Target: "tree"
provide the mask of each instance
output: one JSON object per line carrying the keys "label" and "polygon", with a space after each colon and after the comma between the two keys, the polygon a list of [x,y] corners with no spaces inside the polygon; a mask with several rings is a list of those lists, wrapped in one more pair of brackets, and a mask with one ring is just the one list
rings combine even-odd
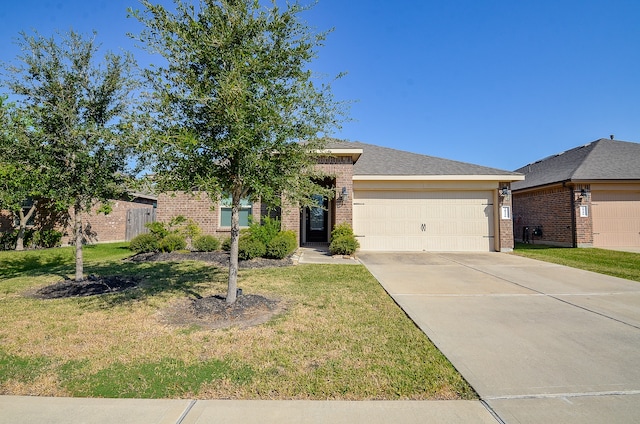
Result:
{"label": "tree", "polygon": [[143,0],[144,12],[129,10],[146,27],[137,38],[144,43],[149,51],[162,55],[167,64],[147,69],[147,78],[154,92],[147,105],[157,135],[149,146],[154,159],[154,177],[158,187],[164,190],[205,191],[213,201],[222,195],[231,197],[231,242],[229,276],[226,302],[230,304],[236,301],[238,259],[239,213],[241,199],[249,197],[277,206],[283,194],[291,201],[310,204],[309,194],[328,192],[314,182],[314,152],[323,146],[321,137],[337,125],[341,112],[340,103],[334,102],[329,85],[317,87],[307,67],[327,33],[314,34],[297,16],[306,8],[295,2],[282,11],[274,1],[268,9],[255,0],[200,0],[198,7],[175,0],[175,12]]}
{"label": "tree", "polygon": [[130,150],[130,141],[135,135],[131,112],[131,95],[138,86],[133,74],[135,63],[130,55],[105,54],[104,63],[95,65],[94,60],[98,47],[95,42],[95,33],[87,39],[72,30],[64,36],[46,38],[37,34],[30,36],[23,32],[18,44],[24,54],[18,57],[18,64],[10,65],[7,85],[18,98],[17,102],[24,111],[33,129],[30,133],[39,147],[42,156],[46,179],[43,183],[58,209],[68,211],[72,208],[76,262],[75,281],[84,280],[82,251],[83,237],[82,214],[89,211],[98,202],[106,202],[121,194],[127,166],[127,154]]}
{"label": "tree", "polygon": [[39,201],[45,190],[42,184],[43,176],[42,158],[32,138],[28,136],[29,127],[24,113],[13,104],[8,102],[6,97],[0,97],[0,208],[11,212],[17,219],[18,231],[15,250],[24,250],[24,240],[27,224],[36,211]]}

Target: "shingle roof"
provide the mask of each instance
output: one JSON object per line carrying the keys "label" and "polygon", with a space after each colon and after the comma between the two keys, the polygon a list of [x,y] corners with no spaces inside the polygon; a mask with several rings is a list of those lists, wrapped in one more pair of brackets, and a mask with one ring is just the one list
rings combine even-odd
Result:
{"label": "shingle roof", "polygon": [[326,146],[329,149],[362,149],[363,153],[354,166],[354,175],[389,175],[400,176],[423,175],[494,175],[516,176],[521,174],[513,172],[461,162],[388,148],[359,142],[333,141]]}
{"label": "shingle roof", "polygon": [[543,159],[520,168],[515,171],[525,174],[525,180],[513,183],[512,189],[517,190],[561,182],[579,180],[631,180],[640,179],[640,144],[636,143],[604,139],[600,139],[590,143]]}

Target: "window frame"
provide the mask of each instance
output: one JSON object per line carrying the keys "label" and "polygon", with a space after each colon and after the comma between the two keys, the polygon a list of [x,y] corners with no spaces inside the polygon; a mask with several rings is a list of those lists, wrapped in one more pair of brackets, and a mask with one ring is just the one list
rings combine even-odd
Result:
{"label": "window frame", "polygon": [[[220,211],[219,216],[219,228],[223,228],[227,229],[231,228],[231,204],[232,200],[230,195],[221,197],[219,204]],[[249,227],[250,218],[253,213],[253,204],[248,197],[242,199],[240,203],[240,228],[245,228]],[[243,225],[243,219],[246,219],[246,225]],[[228,225],[225,225],[226,221],[228,221]],[[228,217],[224,216],[228,214]]]}

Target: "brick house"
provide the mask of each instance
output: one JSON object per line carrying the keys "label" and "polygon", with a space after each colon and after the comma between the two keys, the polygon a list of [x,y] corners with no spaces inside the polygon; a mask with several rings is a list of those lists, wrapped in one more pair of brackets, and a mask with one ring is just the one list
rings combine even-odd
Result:
{"label": "brick house", "polygon": [[[96,205],[91,213],[83,215],[83,230],[90,242],[107,242],[128,241],[140,232],[145,232],[143,224],[154,219],[157,197],[152,195],[137,193],[131,193],[111,202],[112,211],[108,214],[96,212],[100,205]],[[60,223],[60,217],[52,218],[46,208],[40,208],[34,215],[32,221],[28,224],[28,228],[54,228],[63,232],[62,245],[70,244],[73,229],[71,223]],[[0,232],[11,231],[13,227],[13,215],[7,211],[0,211]],[[72,209],[68,212],[72,215]]]}
{"label": "brick house", "polygon": [[640,144],[609,139],[601,139],[543,159],[525,166],[515,171],[525,175],[525,180],[514,182],[512,186],[515,235],[516,240],[570,247],[640,247]]}
{"label": "brick house", "polygon": [[[325,187],[335,189],[337,195],[332,199],[317,198],[319,207],[302,209],[294,205],[286,206],[279,212],[283,228],[295,231],[301,245],[329,242],[331,229],[338,223],[346,222],[351,224],[363,250],[414,251],[511,251],[514,244],[510,189],[510,183],[524,179],[522,174],[356,142],[333,141],[318,156],[318,167],[328,176],[323,182]],[[161,194],[158,198],[157,220],[165,222],[178,215],[191,218],[199,224],[205,233],[221,235],[229,232],[230,210],[224,203],[183,193]],[[246,225],[249,214],[256,219],[267,213],[263,205],[246,203],[241,214],[241,225]]]}

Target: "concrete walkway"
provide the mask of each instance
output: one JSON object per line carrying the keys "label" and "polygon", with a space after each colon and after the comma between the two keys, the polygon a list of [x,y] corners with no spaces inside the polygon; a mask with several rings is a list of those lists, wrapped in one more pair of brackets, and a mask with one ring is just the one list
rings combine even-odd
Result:
{"label": "concrete walkway", "polygon": [[494,424],[498,421],[477,401],[383,401],[359,402],[339,401],[249,401],[215,400],[211,401],[177,400],[97,399],[24,397],[0,396],[0,423],[5,424],[194,424],[247,424],[251,423],[270,424],[352,424],[356,423],[377,424],[394,423],[413,424],[426,423],[444,424],[467,423]]}
{"label": "concrete walkway", "polygon": [[495,413],[506,423],[640,423],[640,283],[505,254],[366,253],[358,256],[395,300],[451,361]]}

